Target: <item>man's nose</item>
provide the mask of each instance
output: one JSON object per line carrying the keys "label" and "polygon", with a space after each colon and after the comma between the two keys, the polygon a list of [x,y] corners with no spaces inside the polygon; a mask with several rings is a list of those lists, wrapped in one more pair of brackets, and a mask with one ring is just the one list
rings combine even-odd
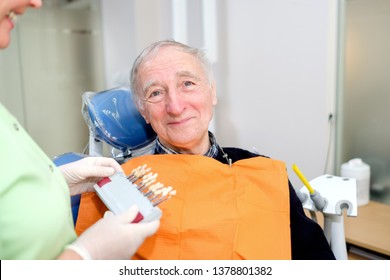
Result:
{"label": "man's nose", "polygon": [[166,97],[165,103],[166,109],[167,112],[171,114],[179,114],[184,110],[185,106],[185,101],[183,97],[184,97],[178,90],[174,89],[172,90],[170,90]]}

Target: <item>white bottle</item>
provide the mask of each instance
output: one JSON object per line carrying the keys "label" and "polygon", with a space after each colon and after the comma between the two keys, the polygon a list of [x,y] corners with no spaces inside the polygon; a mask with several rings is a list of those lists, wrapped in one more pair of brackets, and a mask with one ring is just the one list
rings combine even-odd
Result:
{"label": "white bottle", "polygon": [[362,159],[358,158],[354,158],[345,163],[341,164],[341,177],[355,178],[357,187],[357,203],[359,207],[368,203],[370,199],[370,166],[362,161]]}

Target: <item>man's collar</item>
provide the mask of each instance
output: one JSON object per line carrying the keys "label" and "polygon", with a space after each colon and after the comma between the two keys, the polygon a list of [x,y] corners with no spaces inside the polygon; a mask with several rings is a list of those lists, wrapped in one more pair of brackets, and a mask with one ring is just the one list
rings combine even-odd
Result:
{"label": "man's collar", "polygon": [[[213,158],[216,158],[218,154],[219,148],[219,146],[216,141],[215,137],[212,132],[208,131],[210,144],[210,148],[209,149],[204,155],[205,156]],[[155,153],[158,154],[179,154],[179,153],[170,148],[169,148],[165,146],[160,142],[158,137],[157,137]]]}

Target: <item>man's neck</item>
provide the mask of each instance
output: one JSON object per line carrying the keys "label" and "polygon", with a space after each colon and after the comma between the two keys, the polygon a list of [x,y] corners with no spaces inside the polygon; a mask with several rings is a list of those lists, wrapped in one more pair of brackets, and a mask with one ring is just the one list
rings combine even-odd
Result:
{"label": "man's neck", "polygon": [[179,154],[188,154],[199,155],[212,156],[216,153],[210,150],[212,149],[216,149],[215,147],[213,148],[211,144],[215,143],[215,139],[212,133],[208,132],[203,143],[197,145],[193,145],[196,147],[190,149],[183,147],[178,147],[170,145],[161,140],[163,139],[158,138],[157,143],[157,148],[156,148],[158,153]]}

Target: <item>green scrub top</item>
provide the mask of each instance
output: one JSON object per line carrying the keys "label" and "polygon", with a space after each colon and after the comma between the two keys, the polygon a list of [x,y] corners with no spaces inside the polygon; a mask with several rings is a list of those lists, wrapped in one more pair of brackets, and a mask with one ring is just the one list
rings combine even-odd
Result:
{"label": "green scrub top", "polygon": [[35,259],[54,259],[63,251],[64,246],[76,240],[71,210],[69,189],[60,171],[38,146],[22,127],[16,119],[0,104],[0,259],[22,259],[26,260]]}

